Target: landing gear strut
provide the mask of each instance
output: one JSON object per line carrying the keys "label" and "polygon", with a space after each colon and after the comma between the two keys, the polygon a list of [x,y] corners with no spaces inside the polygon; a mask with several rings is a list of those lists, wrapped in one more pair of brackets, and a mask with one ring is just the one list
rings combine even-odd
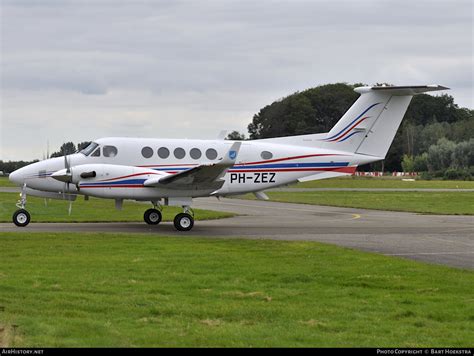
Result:
{"label": "landing gear strut", "polygon": [[26,195],[26,184],[23,184],[21,193],[20,198],[16,204],[16,205],[19,209],[14,213],[12,219],[14,224],[19,227],[24,227],[28,225],[31,219],[31,217],[27,210],[25,208],[27,200]]}

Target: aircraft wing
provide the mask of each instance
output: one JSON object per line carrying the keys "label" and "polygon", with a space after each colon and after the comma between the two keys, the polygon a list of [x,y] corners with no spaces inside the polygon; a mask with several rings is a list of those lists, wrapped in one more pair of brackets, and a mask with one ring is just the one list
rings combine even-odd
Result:
{"label": "aircraft wing", "polygon": [[224,183],[224,180],[219,179],[224,176],[227,170],[234,165],[242,142],[235,142],[223,158],[218,162],[213,164],[197,166],[185,171],[163,177],[154,177],[147,180],[142,184],[148,187],[160,187],[174,189],[192,185],[196,189],[220,189]]}

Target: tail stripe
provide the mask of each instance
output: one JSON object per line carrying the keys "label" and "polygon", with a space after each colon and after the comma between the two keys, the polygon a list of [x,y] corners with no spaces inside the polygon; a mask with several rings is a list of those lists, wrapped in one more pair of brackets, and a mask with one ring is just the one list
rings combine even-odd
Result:
{"label": "tail stripe", "polygon": [[372,108],[376,106],[377,105],[381,104],[380,102],[378,103],[373,104],[370,106],[365,110],[356,118],[344,128],[336,134],[332,136],[325,139],[325,141],[331,140],[335,138],[345,131],[366,113]]}
{"label": "tail stripe", "polygon": [[353,129],[359,125],[362,122],[368,118],[370,118],[370,116],[368,116],[361,119],[348,130],[344,133],[338,137],[337,137],[334,139],[330,140],[330,142],[337,141],[339,141],[345,136]]}
{"label": "tail stripe", "polygon": [[356,131],[350,134],[350,135],[343,139],[337,142],[342,142],[348,139],[352,136],[356,134],[363,132],[361,131]]}

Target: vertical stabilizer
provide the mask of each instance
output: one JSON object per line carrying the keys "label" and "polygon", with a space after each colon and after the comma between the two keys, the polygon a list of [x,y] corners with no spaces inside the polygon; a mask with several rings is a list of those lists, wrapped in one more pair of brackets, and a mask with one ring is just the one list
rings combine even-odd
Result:
{"label": "vertical stabilizer", "polygon": [[365,87],[355,88],[361,95],[358,99],[336,124],[322,141],[322,147],[330,149],[373,156],[383,159],[386,155],[408,107],[413,95],[430,91],[449,89],[435,84],[428,86],[409,86],[397,87],[393,86]]}

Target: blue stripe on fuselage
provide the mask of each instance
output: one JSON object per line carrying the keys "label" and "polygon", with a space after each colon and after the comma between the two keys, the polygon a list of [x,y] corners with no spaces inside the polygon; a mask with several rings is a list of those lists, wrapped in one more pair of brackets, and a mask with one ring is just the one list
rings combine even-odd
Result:
{"label": "blue stripe on fuselage", "polygon": [[120,185],[127,184],[125,185],[139,184],[143,184],[143,182],[147,179],[126,179],[128,180],[123,180],[112,182],[109,181],[105,182],[99,182],[81,183],[80,186],[82,187],[104,185],[110,186],[111,185]]}
{"label": "blue stripe on fuselage", "polygon": [[323,163],[285,163],[273,164],[251,165],[236,165],[231,168],[242,169],[242,168],[249,169],[263,169],[267,168],[271,169],[278,168],[306,168],[327,167],[344,166],[348,166],[349,162],[327,162]]}

